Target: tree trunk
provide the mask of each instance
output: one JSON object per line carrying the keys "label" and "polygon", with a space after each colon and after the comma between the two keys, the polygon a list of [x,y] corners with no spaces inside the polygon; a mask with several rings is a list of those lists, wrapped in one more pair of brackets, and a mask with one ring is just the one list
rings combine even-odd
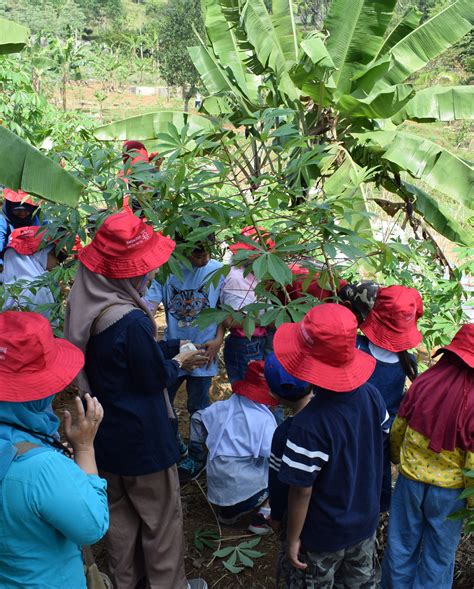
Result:
{"label": "tree trunk", "polygon": [[184,112],[188,112],[189,110],[189,103],[190,95],[188,91],[187,93],[185,86],[182,86],[182,97],[184,101],[184,106],[183,108]]}
{"label": "tree trunk", "polygon": [[67,109],[66,87],[67,85],[67,78],[66,74],[63,74],[62,79],[61,89],[62,105],[63,111],[66,111]]}

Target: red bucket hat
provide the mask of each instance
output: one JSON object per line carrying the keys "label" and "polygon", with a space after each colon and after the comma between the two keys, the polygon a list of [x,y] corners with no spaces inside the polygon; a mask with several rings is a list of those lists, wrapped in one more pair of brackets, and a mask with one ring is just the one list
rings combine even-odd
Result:
{"label": "red bucket hat", "polygon": [[91,271],[106,277],[118,279],[141,276],[163,265],[170,257],[175,246],[175,242],[169,238],[164,236],[135,216],[123,211],[108,217],[94,236],[92,242],[83,248],[79,255],[79,260]]}
{"label": "red bucket hat", "polygon": [[278,405],[278,401],[271,396],[269,387],[264,375],[264,369],[265,363],[262,359],[257,361],[253,361],[248,364],[244,379],[237,381],[232,384],[232,389],[234,393],[245,397],[257,403],[260,403],[269,406],[274,406]]}
{"label": "red bucket hat", "polygon": [[375,369],[376,361],[369,355],[356,348],[357,321],[353,313],[341,305],[330,303],[325,303],[312,308],[299,323],[283,323],[277,330],[274,337],[274,351],[277,358],[288,373],[300,379],[329,390],[337,392],[347,392],[355,389],[367,381]]}
{"label": "red bucket hat", "polygon": [[433,356],[435,356],[447,350],[455,354],[463,360],[469,367],[474,368],[474,324],[464,324],[456,334],[450,344],[437,350]]}
{"label": "red bucket hat", "polygon": [[42,399],[63,390],[76,376],[84,364],[84,355],[78,348],[66,340],[55,338],[48,320],[41,315],[32,312],[6,311],[0,314],[0,402],[24,402]]}
{"label": "red bucket hat", "polygon": [[21,227],[13,230],[11,234],[11,238],[8,246],[14,249],[18,254],[25,255],[30,255],[36,253],[39,249],[42,239],[46,232],[45,227],[35,226],[29,226],[25,227]]}
{"label": "red bucket hat", "polygon": [[423,314],[423,304],[421,296],[416,289],[398,285],[382,287],[378,290],[377,298],[373,309],[368,314],[365,320],[359,327],[362,331],[373,344],[395,353],[408,350],[417,346],[422,340],[422,335],[416,325],[418,320]]}
{"label": "red bucket hat", "polygon": [[[257,250],[257,247],[250,244],[246,242],[237,242],[229,246],[230,251],[234,254],[240,250],[249,250],[247,251]],[[247,226],[240,231],[240,235],[250,238],[253,241],[257,242],[258,238],[258,232],[254,226]],[[265,242],[266,247],[270,250],[276,246],[275,242],[268,237]],[[269,233],[266,229],[262,227],[257,227],[263,237],[267,237]]]}
{"label": "red bucket hat", "polygon": [[34,206],[38,206],[40,202],[34,202],[29,194],[21,190],[15,191],[4,187],[3,193],[4,199],[9,201],[13,203],[24,204],[28,204]]}

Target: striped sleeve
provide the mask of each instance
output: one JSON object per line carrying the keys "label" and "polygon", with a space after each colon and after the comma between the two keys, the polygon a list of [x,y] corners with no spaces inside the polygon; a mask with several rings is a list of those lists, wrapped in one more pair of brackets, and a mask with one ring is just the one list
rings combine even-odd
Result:
{"label": "striped sleeve", "polygon": [[290,430],[284,453],[282,457],[279,478],[283,482],[289,485],[296,486],[309,487],[313,485],[315,480],[319,473],[329,461],[330,457],[325,441],[318,438],[313,432],[310,434],[301,428],[293,426]]}

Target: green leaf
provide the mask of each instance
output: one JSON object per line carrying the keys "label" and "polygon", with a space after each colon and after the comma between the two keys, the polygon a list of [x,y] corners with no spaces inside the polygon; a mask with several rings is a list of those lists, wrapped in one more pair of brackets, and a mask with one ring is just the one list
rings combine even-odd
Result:
{"label": "green leaf", "polygon": [[389,84],[396,84],[402,82],[412,74],[422,68],[430,61],[442,53],[458,41],[471,30],[474,20],[474,11],[472,7],[472,0],[457,0],[435,15],[398,42],[390,50],[391,62],[390,69],[383,79]]}
{"label": "green leaf", "polygon": [[247,567],[252,568],[253,568],[254,564],[253,560],[243,553],[244,552],[239,550],[238,553],[239,558],[242,564]]}
{"label": "green leaf", "polygon": [[292,280],[292,274],[286,263],[277,256],[273,254],[267,254],[268,258],[268,272],[273,279],[278,283],[282,285],[289,284]]}
{"label": "green leaf", "polygon": [[407,119],[425,122],[437,121],[470,120],[474,120],[474,86],[463,86],[441,87],[442,86],[428,88],[418,91],[414,97],[407,103],[403,109],[392,118],[393,123],[398,124]]}
{"label": "green leaf", "polygon": [[0,125],[0,156],[2,163],[0,170],[0,183],[14,190],[22,190],[28,193],[53,202],[61,203],[76,207],[84,186],[80,181],[36,149]]}
{"label": "green leaf", "polygon": [[230,564],[226,561],[224,561],[223,564],[224,567],[231,572],[231,573],[236,574],[240,573],[245,568],[236,566]]}
{"label": "green leaf", "polygon": [[402,84],[394,86],[386,86],[367,95],[359,90],[350,95],[343,95],[338,101],[337,106],[344,114],[354,117],[381,118],[390,118],[409,102],[414,95],[414,90],[410,85]]}
{"label": "green leaf", "polygon": [[461,227],[449,213],[447,208],[442,203],[438,203],[433,197],[417,187],[402,181],[401,184],[408,194],[414,196],[414,209],[425,221],[439,233],[451,241],[468,246],[474,244],[474,234],[465,230]]}
{"label": "green leaf", "polygon": [[29,36],[29,29],[12,21],[0,18],[0,54],[7,54],[20,52],[28,42]]}
{"label": "green leaf", "polygon": [[229,547],[221,548],[221,549],[214,552],[213,555],[214,557],[223,558],[229,555],[236,550],[235,546],[227,546]]}
{"label": "green leaf", "polygon": [[358,133],[353,134],[360,144],[381,155],[385,159],[393,163],[402,170],[406,170],[415,178],[419,178],[433,188],[446,194],[470,208],[474,207],[474,172],[472,166],[437,144],[416,135],[403,132],[377,131],[376,132]]}
{"label": "green leaf", "polygon": [[258,257],[252,264],[252,269],[255,276],[259,281],[265,278],[268,271],[268,254],[263,254]]}
{"label": "green leaf", "polygon": [[391,48],[419,26],[422,16],[422,12],[415,7],[410,7],[403,16],[402,19],[386,38],[378,53],[377,57],[381,56],[387,53]]}
{"label": "green leaf", "polygon": [[105,141],[116,140],[126,140],[130,137],[134,137],[137,140],[151,140],[156,138],[168,128],[180,132],[187,125],[188,132],[191,136],[196,133],[211,131],[214,127],[212,121],[206,117],[194,114],[188,114],[181,111],[158,111],[121,120],[105,125],[94,130],[94,134],[97,139]]}
{"label": "green leaf", "polygon": [[[252,102],[256,103],[258,100],[258,86],[259,82],[258,77],[248,72],[245,65],[246,54],[241,49],[234,29],[226,19],[221,6],[218,0],[206,0],[204,13],[206,31],[214,53],[220,63],[220,68],[222,75],[222,64],[227,72],[231,71],[235,82],[244,95]],[[203,56],[199,57],[191,52],[192,59],[204,60]],[[209,89],[210,80],[205,84],[207,89],[213,93],[217,91]],[[201,70],[197,68],[201,75],[203,77]]]}
{"label": "green leaf", "polygon": [[265,553],[249,549],[243,549],[239,548],[239,553],[246,553],[244,554],[251,558],[259,558],[265,556]]}
{"label": "green leaf", "polygon": [[261,536],[257,536],[256,538],[243,542],[241,542],[238,546],[239,549],[251,549],[255,547],[259,544],[261,540]]}
{"label": "green leaf", "polygon": [[459,499],[464,499],[469,497],[474,496],[474,486],[472,486],[464,489],[459,496]]}
{"label": "green leaf", "polygon": [[246,336],[246,337],[250,339],[255,331],[256,323],[254,318],[250,316],[246,316],[243,322],[243,329]]}
{"label": "green leaf", "polygon": [[328,50],[338,71],[333,74],[339,91],[349,95],[352,85],[351,79],[356,71],[373,60],[378,53],[383,43],[384,36],[391,19],[397,0],[333,0],[331,7],[325,22],[325,27],[329,32],[329,37],[327,43]]}

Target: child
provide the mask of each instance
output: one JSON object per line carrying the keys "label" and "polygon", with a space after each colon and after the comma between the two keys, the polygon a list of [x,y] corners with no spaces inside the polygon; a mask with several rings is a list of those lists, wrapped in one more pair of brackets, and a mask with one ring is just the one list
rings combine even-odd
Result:
{"label": "child", "polygon": [[38,225],[14,229],[10,236],[10,240],[4,255],[4,265],[3,276],[5,285],[13,285],[19,281],[24,281],[24,287],[17,297],[10,295],[5,302],[4,309],[19,307],[23,310],[35,311],[49,318],[51,314],[51,306],[55,301],[50,289],[46,286],[36,287],[29,287],[29,283],[33,283],[50,270],[57,265],[58,261],[54,253],[53,244],[39,250],[44,232]]}
{"label": "child", "polygon": [[383,437],[388,417],[382,397],[376,388],[367,382],[375,367],[375,359],[356,348],[357,322],[352,312],[339,304],[325,303],[311,309],[299,324],[282,324],[276,332],[274,343],[276,357],[290,374],[313,384],[314,398],[292,421],[278,477],[280,481],[290,486],[288,500],[287,558],[292,566],[286,586],[292,589],[298,587],[331,587],[335,584],[346,587],[375,587],[374,555],[376,530],[378,523],[383,460]]}
{"label": "child", "polygon": [[[222,286],[223,277],[214,285],[211,279],[222,267],[222,263],[210,258],[208,243],[198,243],[196,247],[189,251],[187,257],[192,267],[181,266],[182,274],[181,278],[172,273],[162,285],[155,279],[144,299],[154,305],[154,310],[162,302],[164,306],[167,325],[164,336],[165,340],[177,339],[190,341],[204,350],[209,359],[208,364],[190,372],[181,369],[177,382],[167,389],[172,406],[179,387],[185,382],[188,397],[187,408],[190,415],[209,406],[209,392],[213,377],[217,374],[217,355],[223,342],[225,330],[222,324],[213,323],[202,329],[195,322],[203,310],[217,307]],[[199,448],[195,449],[191,445],[189,458],[181,463],[182,470],[188,470],[191,477],[201,468],[194,456],[194,450],[199,454]],[[186,458],[187,447],[178,434],[178,441],[181,457]],[[210,235],[208,241],[212,241],[213,235]],[[178,432],[177,421],[175,425]]]}
{"label": "child", "polygon": [[[455,555],[462,527],[462,520],[447,520],[450,514],[464,507],[464,501],[459,499],[461,490],[474,482],[464,476],[463,469],[474,470],[474,324],[462,326],[449,346],[437,351],[444,356],[433,366],[417,378],[405,396],[392,427],[390,438],[393,462],[401,465],[391,504],[387,546],[382,567],[382,586],[386,589],[431,588],[448,589],[452,587]],[[474,508],[474,494],[468,498],[468,505]]]}
{"label": "child", "polygon": [[[229,399],[216,402],[206,409],[196,412],[191,419],[191,443],[201,443],[201,462],[204,466],[205,445],[208,451],[206,471],[207,470],[208,500],[219,507],[218,518],[222,524],[231,525],[260,505],[268,498],[268,468],[272,437],[276,427],[275,418],[267,407],[276,405],[276,401],[272,398],[263,374],[264,364],[263,360],[249,363],[244,379],[232,384],[233,394]],[[186,482],[182,475],[181,482]]]}
{"label": "child", "polygon": [[[230,383],[243,379],[247,366],[250,361],[263,359],[266,342],[266,328],[257,325],[250,339],[245,334],[241,324],[234,321],[228,325],[230,332],[225,341],[224,350],[224,361]],[[233,260],[231,269],[224,282],[221,295],[221,303],[229,306],[237,312],[250,304],[257,302],[257,297],[255,292],[258,282],[254,275],[246,270],[247,266],[252,262],[248,259],[243,262],[237,262]],[[257,243],[258,235],[256,227],[251,226],[243,228],[240,234],[249,240],[235,243],[228,247],[234,256],[240,251],[245,250],[252,251],[257,250],[257,245],[252,245],[249,241]],[[276,245],[268,236],[268,232],[262,228],[258,228],[265,241],[265,245],[259,247],[269,249]]]}
{"label": "child", "polygon": [[[422,341],[422,336],[417,327],[417,321],[423,314],[423,305],[421,297],[416,289],[398,285],[379,288],[377,298],[374,306],[360,326],[364,336],[357,337],[357,347],[375,358],[376,368],[369,380],[381,393],[390,416],[389,427],[394,420],[404,392],[406,377],[413,381],[417,374],[417,366],[415,357],[408,353],[408,349],[416,347]],[[381,513],[389,509],[391,494],[391,466],[388,439],[384,454],[384,471],[381,501]]]}

